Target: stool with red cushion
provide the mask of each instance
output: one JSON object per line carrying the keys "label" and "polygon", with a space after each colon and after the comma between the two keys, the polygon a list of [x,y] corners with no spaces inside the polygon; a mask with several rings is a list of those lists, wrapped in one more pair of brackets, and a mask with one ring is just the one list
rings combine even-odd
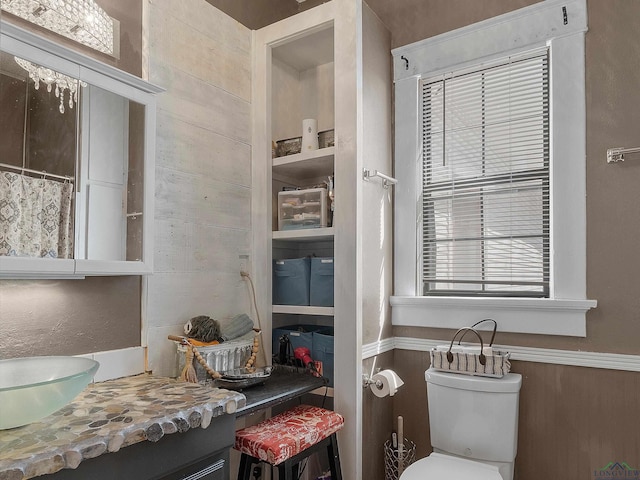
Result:
{"label": "stool with red cushion", "polygon": [[328,456],[332,480],[342,480],[336,434],[345,424],[342,416],[332,411],[317,407],[305,405],[300,405],[253,426],[236,431],[235,449],[242,453],[237,480],[251,480],[252,465],[263,461],[279,469],[279,480],[294,480],[298,474],[298,464],[313,453],[325,449]]}

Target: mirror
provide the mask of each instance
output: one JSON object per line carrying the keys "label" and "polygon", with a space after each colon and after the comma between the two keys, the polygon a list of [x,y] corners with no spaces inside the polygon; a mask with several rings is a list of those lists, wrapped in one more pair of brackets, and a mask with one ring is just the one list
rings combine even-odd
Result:
{"label": "mirror", "polygon": [[164,90],[143,80],[11,24],[0,19],[0,160],[0,278],[66,278],[70,276],[146,274],[153,272],[153,219],[156,94]]}
{"label": "mirror", "polygon": [[0,51],[0,232],[4,233],[0,246],[0,256],[107,261],[142,261],[144,240],[145,174],[145,129],[147,125],[147,106],[116,93],[102,85],[92,84],[89,78],[83,79],[82,70],[76,78],[25,60],[11,53]]}
{"label": "mirror", "polygon": [[[0,246],[0,254],[14,256],[61,258],[73,258],[74,218],[72,210],[78,126],[78,115],[70,108],[64,109],[64,94],[70,95],[70,104],[73,105],[73,94],[57,87],[53,88],[53,81],[69,86],[79,81],[38,66],[19,57],[0,52],[0,196],[0,223],[4,238]],[[29,76],[36,78],[41,75],[44,80],[52,82],[45,86],[40,81],[34,82]]]}
{"label": "mirror", "polygon": [[87,83],[82,92],[82,103],[80,111],[80,143],[81,147],[78,204],[86,207],[86,213],[82,212],[81,218],[86,224],[86,237],[78,236],[78,257],[93,260],[142,261],[143,234],[142,221],[144,213],[144,137],[145,109],[143,105],[99,87]]}

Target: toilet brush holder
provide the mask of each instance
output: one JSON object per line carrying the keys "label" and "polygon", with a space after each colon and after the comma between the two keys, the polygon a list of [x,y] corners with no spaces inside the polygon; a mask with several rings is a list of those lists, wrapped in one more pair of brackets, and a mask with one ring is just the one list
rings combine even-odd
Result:
{"label": "toilet brush holder", "polygon": [[[416,449],[416,445],[411,441],[405,438],[403,443],[396,445],[391,440],[387,440],[384,444],[385,480],[399,480],[401,472],[405,470],[410,465],[415,461]],[[402,444],[402,451],[400,452],[398,448]],[[400,457],[402,460],[402,465],[400,466],[399,461]]]}

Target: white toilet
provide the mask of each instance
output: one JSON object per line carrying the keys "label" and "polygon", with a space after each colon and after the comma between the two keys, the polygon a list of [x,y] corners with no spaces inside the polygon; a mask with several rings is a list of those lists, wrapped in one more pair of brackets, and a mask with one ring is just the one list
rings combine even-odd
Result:
{"label": "white toilet", "polygon": [[444,372],[429,369],[424,373],[427,386],[430,432],[433,453],[409,466],[401,476],[400,480],[513,480],[514,463],[517,451],[518,413],[519,394],[522,379],[520,374],[510,373],[499,379]]}

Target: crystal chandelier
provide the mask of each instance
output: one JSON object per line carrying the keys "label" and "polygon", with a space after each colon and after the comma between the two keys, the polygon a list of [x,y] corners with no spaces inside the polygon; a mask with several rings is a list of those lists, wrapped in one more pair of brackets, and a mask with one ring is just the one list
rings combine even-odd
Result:
{"label": "crystal chandelier", "polygon": [[94,0],[0,0],[1,9],[7,12],[99,51],[111,55],[114,51],[114,28],[113,21]]}
{"label": "crystal chandelier", "polygon": [[41,82],[45,84],[48,92],[51,92],[55,85],[55,96],[60,99],[59,110],[61,114],[65,112],[64,100],[65,91],[69,89],[69,97],[68,102],[69,108],[73,109],[75,101],[76,104],[79,85],[85,87],[87,84],[76,79],[42,66],[37,65],[23,59],[15,57],[15,61],[24,69],[28,72],[29,76],[34,82],[36,91],[38,90]]}

